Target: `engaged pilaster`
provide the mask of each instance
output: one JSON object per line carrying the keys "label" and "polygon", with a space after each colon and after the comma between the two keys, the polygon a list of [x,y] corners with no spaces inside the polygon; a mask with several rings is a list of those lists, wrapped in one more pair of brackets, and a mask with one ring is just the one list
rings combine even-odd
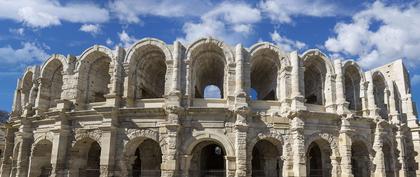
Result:
{"label": "engaged pilaster", "polygon": [[33,140],[32,127],[30,126],[30,122],[26,118],[22,118],[22,124],[19,131],[17,135],[19,140],[21,138],[21,142],[19,148],[17,164],[17,168],[16,177],[27,177],[28,175],[29,159],[31,151],[31,147]]}
{"label": "engaged pilaster", "polygon": [[349,137],[350,129],[350,122],[346,118],[342,118],[341,123],[342,121],[341,126],[339,138],[339,149],[341,157],[341,176],[344,177],[353,177],[351,160],[352,152],[351,154],[352,140],[350,136]]}
{"label": "engaged pilaster", "polygon": [[293,169],[294,177],[306,177],[306,158],[305,154],[304,133],[304,121],[299,116],[299,114],[297,114],[292,117],[291,124],[291,145],[292,151],[293,165]]}

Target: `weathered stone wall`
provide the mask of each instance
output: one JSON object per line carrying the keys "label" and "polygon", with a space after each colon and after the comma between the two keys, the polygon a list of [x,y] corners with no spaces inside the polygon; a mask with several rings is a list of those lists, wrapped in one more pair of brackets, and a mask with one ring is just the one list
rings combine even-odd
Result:
{"label": "weathered stone wall", "polygon": [[[273,44],[261,42],[247,49],[241,45],[231,46],[211,38],[204,38],[185,46],[178,42],[169,45],[157,39],[145,38],[128,49],[120,48],[113,50],[97,45],[88,49],[78,56],[53,55],[40,67],[29,67],[18,81],[11,118],[7,125],[6,139],[0,177],[17,176],[21,177],[42,175],[61,176],[213,176],[239,177],[278,176],[302,177],[309,176],[335,177],[398,176],[420,176],[420,130],[415,109],[412,101],[408,74],[401,60],[369,71],[362,71],[355,61],[332,60],[317,49],[311,49],[300,55],[296,52],[285,52]],[[217,86],[221,93],[221,98],[203,99],[205,88],[210,85]],[[251,92],[257,96],[251,99]]]}

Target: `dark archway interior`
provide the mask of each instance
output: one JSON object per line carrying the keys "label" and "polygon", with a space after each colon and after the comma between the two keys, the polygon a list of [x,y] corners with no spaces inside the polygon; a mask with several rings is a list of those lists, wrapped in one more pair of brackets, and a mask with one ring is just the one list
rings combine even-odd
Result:
{"label": "dark archway interior", "polygon": [[30,172],[30,176],[49,177],[51,173],[52,169],[51,161],[52,143],[52,142],[47,140],[43,140],[36,144],[31,156]]}
{"label": "dark archway interior", "polygon": [[92,142],[88,152],[88,154],[85,172],[86,176],[87,177],[99,177],[100,175],[100,160],[101,148],[100,146],[96,141]]}
{"label": "dark archway interior", "polygon": [[349,109],[351,110],[360,111],[362,108],[360,96],[360,84],[361,78],[359,72],[357,68],[353,66],[350,66],[345,69],[344,78],[344,84],[345,98],[346,100],[349,104]]}
{"label": "dark archway interior", "polygon": [[282,172],[282,162],[279,158],[280,154],[278,151],[276,146],[270,142],[266,140],[260,140],[254,147],[252,153],[252,177],[277,177],[281,176]]}
{"label": "dark archway interior", "polygon": [[278,75],[279,65],[278,63],[279,59],[277,54],[274,50],[267,49],[261,50],[256,53],[251,61],[251,86],[257,93],[257,100],[275,100],[276,98],[277,81]]}
{"label": "dark archway interior", "polygon": [[204,91],[207,86],[212,85],[217,86],[220,90],[222,99],[224,96],[224,87],[225,65],[225,56],[223,50],[218,46],[214,44],[203,44],[203,46],[192,53],[193,67],[192,71],[193,83],[194,83],[193,87],[195,98],[204,98]]}
{"label": "dark archway interior", "polygon": [[109,73],[109,67],[111,59],[107,57],[97,58],[92,64],[91,62],[90,67],[88,71],[87,90],[87,101],[88,103],[97,102],[102,102],[106,101],[105,95],[109,93],[108,86],[111,77]]}
{"label": "dark archway interior", "polygon": [[393,177],[394,175],[394,169],[392,155],[391,153],[395,152],[391,149],[391,148],[390,144],[388,142],[384,142],[383,145],[382,149],[384,156],[385,167],[386,177]]}
{"label": "dark archway interior", "polygon": [[324,93],[325,83],[325,78],[327,71],[325,64],[321,59],[317,58],[307,58],[304,64],[305,67],[304,76],[305,95],[306,103],[311,104],[323,105],[325,102]]}
{"label": "dark archway interior", "polygon": [[331,161],[330,156],[332,152],[328,142],[324,140],[316,140],[310,144],[307,153],[307,173],[309,177],[330,177],[331,175]]}
{"label": "dark archway interior", "polygon": [[165,79],[167,67],[166,64],[165,55],[161,49],[157,46],[149,45],[137,52],[137,56],[138,56],[134,73],[135,77],[135,99],[141,99],[162,98],[165,93]]}
{"label": "dark archway interior", "polygon": [[368,149],[364,143],[360,141],[357,141],[352,143],[351,152],[351,157],[352,170],[354,177],[365,177],[370,175],[370,161]]}
{"label": "dark archway interior", "polygon": [[44,82],[43,85],[45,84],[46,85],[46,89],[45,90],[44,89],[42,94],[46,96],[47,98],[47,108],[49,108],[56,107],[57,103],[57,102],[61,97],[63,82],[63,66],[61,62],[57,60],[53,60],[45,67],[44,72],[44,76],[46,80],[47,78],[47,82]]}
{"label": "dark archway interior", "polygon": [[140,144],[136,150],[134,156],[136,157],[132,166],[132,176],[135,177],[144,177],[161,176],[161,169],[160,169],[162,161],[162,157],[161,148],[158,143],[152,140],[148,139],[147,139]]}
{"label": "dark archway interior", "polygon": [[385,80],[382,75],[378,74],[375,74],[373,77],[373,87],[374,97],[375,103],[379,109],[379,114],[383,119],[387,119],[388,117],[388,113],[387,106],[385,103],[385,90],[386,86],[385,84]]}
{"label": "dark archway interior", "polygon": [[190,176],[205,177],[226,177],[226,161],[225,157],[226,155],[225,151],[222,146],[216,143],[209,141],[205,141],[196,145],[192,153],[192,157],[190,165]]}

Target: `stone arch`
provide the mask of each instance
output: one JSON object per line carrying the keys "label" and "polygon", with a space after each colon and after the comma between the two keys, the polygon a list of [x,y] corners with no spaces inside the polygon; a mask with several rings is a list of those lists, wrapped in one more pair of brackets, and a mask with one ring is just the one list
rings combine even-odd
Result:
{"label": "stone arch", "polygon": [[75,137],[75,138],[72,144],[73,148],[76,144],[76,143],[82,141],[84,139],[92,139],[90,140],[97,142],[101,147],[101,143],[102,131],[98,129],[89,130],[79,129],[80,130],[76,130]]}
{"label": "stone arch", "polygon": [[[163,152],[165,152],[165,148],[162,146],[160,146],[157,136],[151,136],[147,132],[146,134],[142,133],[134,133],[133,136],[128,136],[129,140],[125,144],[123,152],[123,162],[122,168],[124,176],[138,176],[138,173],[145,175],[146,172],[148,176],[160,176],[160,166],[162,162],[163,158]],[[143,163],[146,161],[148,163]]]}
{"label": "stone arch", "polygon": [[78,84],[79,94],[77,103],[82,107],[87,104],[94,102],[103,102],[106,100],[105,95],[109,93],[108,85],[111,79],[110,68],[114,58],[115,58],[112,52],[109,48],[103,46],[95,45],[85,50],[79,58],[76,68],[78,72]]}
{"label": "stone arch", "polygon": [[344,63],[343,68],[344,93],[346,101],[349,103],[349,107],[347,107],[351,110],[357,111],[361,111],[362,110],[361,91],[361,86],[365,81],[364,75],[361,69],[357,63],[351,60],[349,60]]}
{"label": "stone arch", "polygon": [[316,175],[320,176],[327,177],[331,176],[331,174],[336,174],[338,169],[332,165],[338,162],[333,162],[336,158],[340,156],[337,143],[337,138],[330,133],[323,132],[319,132],[311,135],[305,139],[305,144],[307,163],[306,161],[307,169],[307,175]]}
{"label": "stone arch", "polygon": [[[250,176],[282,176],[283,166],[283,156],[284,148],[283,150],[284,141],[282,135],[276,132],[269,132],[267,133],[259,133],[257,136],[247,143],[247,153],[248,167],[251,171]],[[256,157],[258,159],[253,159]]]}
{"label": "stone arch", "polygon": [[37,141],[33,144],[31,153],[29,169],[29,176],[49,176],[52,171],[51,158],[53,142],[47,139],[38,139],[38,141]]}
{"label": "stone arch", "polygon": [[21,81],[20,85],[21,95],[21,103],[23,108],[28,104],[30,103],[31,99],[31,92],[34,82],[34,74],[33,70],[29,69],[27,69],[24,74]]}
{"label": "stone arch", "polygon": [[52,134],[49,132],[41,134],[38,135],[36,133],[34,136],[34,140],[32,144],[32,149],[30,150],[33,150],[35,145],[39,143],[41,141],[46,141],[44,140],[48,141],[53,142],[53,138],[54,139]]}
{"label": "stone arch", "polygon": [[187,83],[187,94],[192,98],[204,98],[204,90],[206,86],[211,85],[215,85],[220,89],[222,94],[222,98],[226,98],[228,91],[228,83],[229,75],[228,68],[231,67],[230,64],[234,63],[234,57],[233,53],[229,47],[221,41],[211,38],[203,38],[196,41],[189,45],[186,51],[187,75],[187,80],[192,81]]}
{"label": "stone arch", "polygon": [[356,134],[351,136],[352,143],[351,148],[351,161],[353,176],[358,177],[370,176],[370,172],[372,171],[373,164],[371,159],[373,159],[373,152],[370,144],[366,137],[363,136],[359,134]]}
{"label": "stone arch", "polygon": [[373,90],[375,104],[379,110],[379,114],[383,119],[387,119],[388,117],[388,111],[387,106],[388,100],[386,92],[388,91],[388,88],[386,80],[384,75],[380,71],[376,71],[372,74],[372,78]]}
{"label": "stone arch", "polygon": [[60,100],[62,91],[63,83],[63,76],[64,72],[68,69],[67,59],[62,55],[54,54],[42,64],[40,75],[41,81],[39,92],[39,96],[36,104],[38,109],[43,112],[48,110],[50,108],[54,108],[57,104],[57,100]]}
{"label": "stone arch", "polygon": [[304,76],[304,81],[305,95],[306,103],[313,104],[324,105],[331,104],[332,100],[332,90],[331,77],[335,73],[331,62],[326,55],[317,49],[310,49],[304,53],[301,57],[303,61],[305,69]]}
{"label": "stone arch", "polygon": [[70,176],[81,177],[87,176],[92,177],[99,177],[100,170],[100,166],[101,146],[99,141],[95,140],[88,136],[77,136],[76,140],[71,148],[70,152],[69,173]]}
{"label": "stone arch", "polygon": [[167,90],[165,86],[165,81],[168,76],[167,70],[168,66],[167,67],[168,62],[173,60],[171,51],[163,41],[157,39],[151,38],[146,38],[139,41],[130,48],[127,55],[126,54],[125,62],[128,63],[127,79],[128,83],[126,84],[127,90],[126,96],[129,102],[133,102],[137,99],[152,98],[162,98],[166,94]]}
{"label": "stone arch", "polygon": [[224,148],[227,156],[235,156],[235,152],[233,144],[227,137],[213,133],[200,133],[186,140],[181,147],[182,152],[187,155],[191,155],[192,152],[196,145],[202,142],[207,141],[215,142]]}
{"label": "stone arch", "polygon": [[279,80],[281,71],[281,68],[290,63],[287,55],[281,49],[274,45],[270,43],[265,42],[261,42],[254,45],[250,48],[250,78],[251,88],[257,92],[257,99],[269,100],[273,100],[278,99],[279,96],[280,84]]}

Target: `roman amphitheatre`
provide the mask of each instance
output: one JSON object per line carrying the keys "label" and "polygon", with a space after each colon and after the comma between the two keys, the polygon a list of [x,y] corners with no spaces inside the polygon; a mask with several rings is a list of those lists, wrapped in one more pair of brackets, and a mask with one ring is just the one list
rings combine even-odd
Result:
{"label": "roman amphitheatre", "polygon": [[[119,47],[112,49],[98,45],[92,46],[79,55],[54,54],[41,65],[28,67],[17,82],[11,117],[6,126],[5,145],[1,168],[1,177],[65,177],[158,177],[328,177],[411,177],[420,176],[420,132],[415,106],[412,99],[409,75],[401,59],[371,70],[363,70],[355,61],[330,58],[317,49],[311,49],[302,53],[285,51],[272,43],[261,42],[247,48],[240,44],[233,46],[212,38],[203,38],[189,44],[183,44],[177,41],[167,44],[159,39],[145,38],[126,48]],[[218,93],[209,98],[209,88]]]}

